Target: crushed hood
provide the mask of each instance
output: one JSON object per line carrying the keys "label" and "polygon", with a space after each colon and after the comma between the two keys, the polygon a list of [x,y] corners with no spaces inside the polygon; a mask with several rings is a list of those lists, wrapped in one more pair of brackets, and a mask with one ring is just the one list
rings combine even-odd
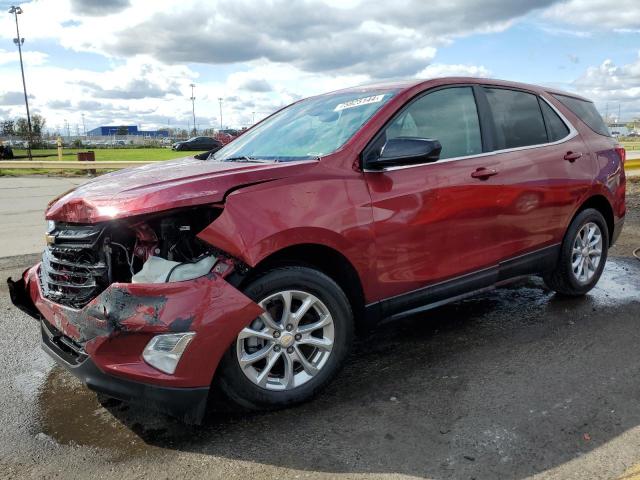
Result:
{"label": "crushed hood", "polygon": [[247,163],[204,161],[188,157],[182,159],[155,163],[133,168],[126,169],[104,175],[84,184],[52,201],[46,213],[46,219],[77,223],[91,223],[177,208],[221,202],[229,190],[240,186],[265,182],[295,175],[313,165],[316,161],[309,161],[278,163]]}

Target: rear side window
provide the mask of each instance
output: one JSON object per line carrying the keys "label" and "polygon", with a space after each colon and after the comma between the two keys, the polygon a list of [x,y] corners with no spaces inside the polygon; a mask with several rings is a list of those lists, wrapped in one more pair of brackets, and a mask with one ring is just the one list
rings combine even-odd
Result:
{"label": "rear side window", "polygon": [[550,143],[551,142],[555,142],[561,140],[569,134],[570,130],[554,110],[544,101],[540,101],[540,103]]}
{"label": "rear side window", "polygon": [[602,118],[595,107],[595,105],[591,102],[559,94],[552,94],[557,99],[577,116],[595,132],[605,136],[611,136],[609,131]]}
{"label": "rear side window", "polygon": [[482,153],[482,144],[478,114],[472,87],[454,87],[438,90],[427,94],[414,102],[396,118],[391,123],[385,132],[386,140],[401,137],[437,139],[442,144],[441,159],[467,156]]}
{"label": "rear side window", "polygon": [[496,129],[495,148],[497,150],[544,144],[548,142],[547,134],[537,96],[532,94],[520,91],[496,88],[484,88],[492,113]]}

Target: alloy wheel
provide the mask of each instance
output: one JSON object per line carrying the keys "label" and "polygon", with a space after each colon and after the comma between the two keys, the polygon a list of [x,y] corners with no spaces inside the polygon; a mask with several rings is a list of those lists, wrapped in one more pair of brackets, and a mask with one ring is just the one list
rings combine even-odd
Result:
{"label": "alloy wheel", "polygon": [[326,364],[332,352],[335,332],[333,318],[325,304],[318,298],[310,293],[297,290],[286,290],[270,295],[258,303],[265,312],[239,333],[236,345],[237,361],[244,375],[253,383],[265,389],[275,391],[291,390],[304,384],[317,375]]}
{"label": "alloy wheel", "polygon": [[574,277],[582,284],[588,283],[595,275],[601,260],[603,251],[603,242],[602,233],[599,226],[593,222],[588,222],[578,231],[572,247],[571,266]]}

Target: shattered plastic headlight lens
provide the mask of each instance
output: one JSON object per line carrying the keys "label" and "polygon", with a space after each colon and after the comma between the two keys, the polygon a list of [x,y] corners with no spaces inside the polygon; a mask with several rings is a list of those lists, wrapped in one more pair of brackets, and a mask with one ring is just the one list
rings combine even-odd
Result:
{"label": "shattered plastic headlight lens", "polygon": [[184,351],[195,335],[194,331],[183,333],[161,334],[151,339],[143,351],[143,358],[148,364],[161,371],[168,374],[173,374]]}

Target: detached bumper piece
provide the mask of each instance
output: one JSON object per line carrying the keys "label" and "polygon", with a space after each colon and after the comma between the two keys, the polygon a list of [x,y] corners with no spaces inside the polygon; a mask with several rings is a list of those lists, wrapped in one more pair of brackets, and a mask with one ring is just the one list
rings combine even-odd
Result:
{"label": "detached bumper piece", "polygon": [[24,278],[20,278],[19,280],[15,281],[8,277],[7,282],[12,303],[19,309],[37,320],[41,320],[42,316],[35,306],[33,301],[30,296]]}
{"label": "detached bumper piece", "polygon": [[83,350],[81,346],[77,344],[57,330],[46,321],[42,321],[41,325],[43,349],[58,363],[88,386],[91,390],[129,403],[142,405],[177,418],[188,424],[198,424],[202,422],[206,409],[209,388],[205,387],[189,388],[173,388],[130,381],[103,373]]}

